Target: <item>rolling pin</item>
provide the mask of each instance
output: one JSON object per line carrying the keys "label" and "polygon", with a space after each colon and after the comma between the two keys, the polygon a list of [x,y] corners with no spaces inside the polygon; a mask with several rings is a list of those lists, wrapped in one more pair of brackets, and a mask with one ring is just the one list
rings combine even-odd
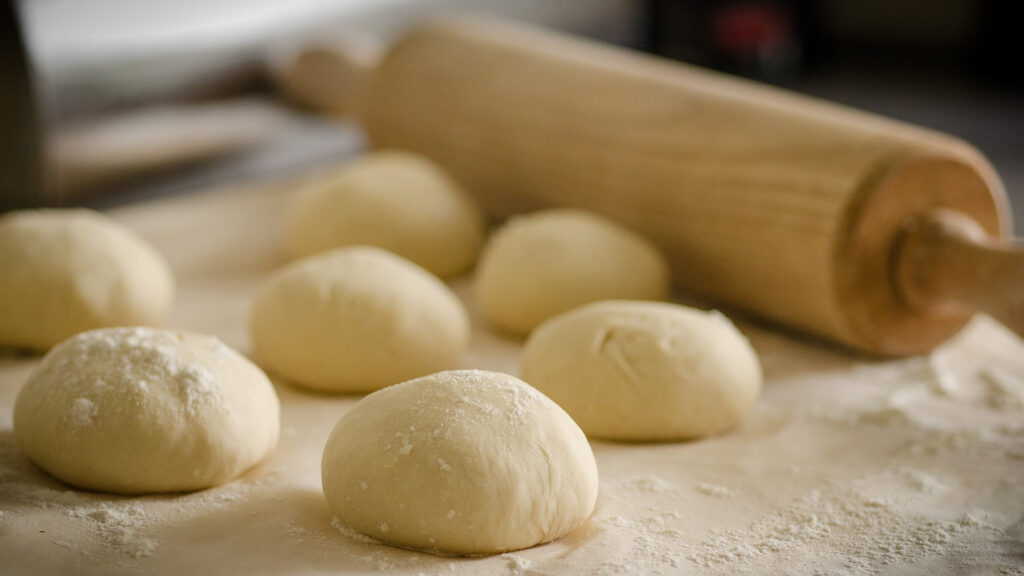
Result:
{"label": "rolling pin", "polygon": [[574,206],[606,214],[654,240],[669,255],[676,285],[721,303],[873,354],[897,356],[927,352],[956,333],[977,309],[991,314],[1018,333],[1024,332],[1024,250],[1012,244],[1010,218],[1002,184],[988,161],[971,146],[952,137],[844,107],[675,62],[511,23],[470,18],[452,18],[423,25],[398,41],[378,59],[362,52],[316,48],[298,57],[280,77],[287,91],[314,107],[358,118],[373,147],[412,149],[442,164],[496,217],[552,206]]}

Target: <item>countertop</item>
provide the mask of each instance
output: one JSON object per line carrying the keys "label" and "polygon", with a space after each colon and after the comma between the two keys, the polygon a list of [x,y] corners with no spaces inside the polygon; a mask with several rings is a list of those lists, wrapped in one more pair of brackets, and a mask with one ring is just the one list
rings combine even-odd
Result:
{"label": "countertop", "polygon": [[[55,481],[33,465],[13,440],[11,412],[18,390],[40,358],[0,354],[0,570],[4,575],[85,574],[695,574],[1024,574],[1024,344],[989,318],[979,316],[960,334],[927,356],[885,361],[863,357],[741,318],[736,319],[760,356],[767,377],[761,400],[739,428],[720,436],[689,442],[646,444],[592,442],[602,482],[597,508],[588,523],[560,540],[531,549],[485,558],[450,558],[393,548],[336,530],[320,488],[320,454],[332,426],[359,398],[313,394],[274,379],[282,404],[281,444],[268,460],[227,485],[188,494],[124,497],[80,491]],[[156,198],[107,211],[157,246],[170,260],[178,281],[177,305],[168,325],[213,334],[248,355],[247,319],[253,291],[269,272],[282,264],[281,215],[291,190],[287,179]],[[462,366],[517,373],[521,343],[490,332],[476,316],[468,277],[451,282],[474,316],[472,346]]]}

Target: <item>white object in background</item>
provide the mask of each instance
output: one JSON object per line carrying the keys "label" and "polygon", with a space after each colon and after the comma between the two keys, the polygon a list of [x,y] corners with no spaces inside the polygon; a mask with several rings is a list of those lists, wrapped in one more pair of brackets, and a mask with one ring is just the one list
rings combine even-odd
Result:
{"label": "white object in background", "polygon": [[104,102],[152,97],[243,70],[260,63],[269,48],[307,34],[344,34],[347,30],[388,40],[431,14],[456,10],[477,11],[527,21],[627,44],[636,43],[642,31],[642,3],[637,0],[565,0],[557,3],[542,0],[353,0],[151,0],[143,3],[130,0],[25,0],[20,6],[33,60],[46,91],[55,99],[56,108],[83,110],[101,106]]}

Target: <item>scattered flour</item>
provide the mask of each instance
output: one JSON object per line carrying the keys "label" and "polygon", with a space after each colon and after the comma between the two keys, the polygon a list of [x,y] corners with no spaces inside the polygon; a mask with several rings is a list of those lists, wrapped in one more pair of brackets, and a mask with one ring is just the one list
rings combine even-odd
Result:
{"label": "scattered flour", "polygon": [[0,512],[0,519],[16,520],[20,517],[19,508],[51,510],[62,514],[61,529],[52,542],[63,548],[80,552],[85,558],[112,557],[126,566],[154,554],[160,549],[160,541],[151,535],[161,525],[166,525],[169,518],[201,511],[208,512],[238,501],[257,490],[264,490],[280,472],[272,470],[258,478],[252,478],[189,494],[134,497],[101,494],[70,489],[50,478],[33,465],[16,446],[12,436],[0,439],[0,501],[9,503],[16,508]]}
{"label": "scattered flour", "polygon": [[682,533],[669,525],[683,518],[680,514],[673,512],[660,512],[634,519],[621,516],[610,516],[597,519],[601,524],[622,534],[619,538],[624,538],[627,544],[626,557],[601,562],[594,573],[600,576],[610,576],[624,574],[640,574],[659,575],[676,573],[686,560],[680,553]]}
{"label": "scattered flour", "polygon": [[75,428],[86,428],[92,425],[97,412],[96,404],[88,398],[81,397],[74,400],[70,411],[66,416],[68,423]]}
{"label": "scattered flour", "polygon": [[[842,564],[844,574],[873,574],[885,567],[899,562],[910,562],[927,556],[948,554],[963,549],[962,534],[988,526],[980,513],[968,513],[952,521],[936,521],[901,511],[898,506],[887,501],[865,496],[850,487],[831,487],[824,491],[815,490],[779,510],[769,512],[745,528],[729,530],[712,530],[708,538],[695,545],[688,545],[687,559],[698,566],[706,568],[728,567],[738,569],[756,568],[758,561],[797,550],[818,560],[817,565]],[[794,566],[791,573],[813,573],[817,570],[803,571]],[[827,541],[828,546],[818,545]]]}
{"label": "scattered flour", "polygon": [[[382,573],[392,573],[399,570],[407,570],[431,564],[436,565],[437,558],[423,553],[396,548],[369,536],[361,533],[342,523],[338,517],[334,516],[331,520],[331,526],[345,537],[361,545],[354,555],[367,565]],[[450,571],[454,569],[452,563],[446,564]],[[382,531],[386,531],[386,524],[381,526]],[[429,573],[436,573],[435,569]]]}
{"label": "scattered flour", "polygon": [[986,367],[980,371],[979,375],[989,386],[989,393],[988,398],[990,406],[998,410],[1008,411],[1024,409],[1024,380],[1007,371],[994,367]]}
{"label": "scattered flour", "polygon": [[615,484],[614,489],[654,494],[660,494],[676,490],[676,485],[658,476],[652,474],[650,475],[643,475],[631,476],[624,479]]}
{"label": "scattered flour", "polygon": [[410,434],[406,433],[401,433],[399,432],[394,435],[399,438],[401,442],[401,446],[398,451],[399,456],[407,456],[412,452],[413,447],[410,441]]}
{"label": "scattered flour", "polygon": [[361,533],[351,528],[344,524],[335,516],[331,520],[331,526],[343,535],[358,542],[366,544],[383,544],[383,543],[371,537]]}
{"label": "scattered flour", "polygon": [[525,576],[531,568],[533,563],[529,560],[521,556],[510,553],[506,553],[499,556],[506,561],[511,576]]}
{"label": "scattered flour", "polygon": [[699,492],[706,495],[724,499],[732,498],[736,495],[734,491],[726,487],[718,485],[705,483],[702,483],[695,486],[695,489]]}
{"label": "scattered flour", "polygon": [[293,522],[289,522],[286,526],[285,530],[288,535],[292,537],[293,541],[297,543],[302,543],[312,536],[316,536],[316,539],[322,542],[327,540],[323,535],[324,534],[314,533],[307,529],[298,525]]}
{"label": "scattered flour", "polygon": [[[102,502],[91,505],[84,505],[67,509],[66,513],[69,517],[87,521],[93,534],[98,534],[106,546],[133,559],[139,559],[153,554],[159,546],[156,540],[145,535],[152,520],[139,503],[127,501],[118,502]],[[65,547],[73,547],[72,542],[66,542]]]}
{"label": "scattered flour", "polygon": [[[922,418],[921,415],[935,409],[935,405],[921,406],[926,402],[934,402],[936,398],[923,396],[912,380],[910,384],[895,389],[880,399],[854,407],[811,408],[802,414],[820,422],[856,429],[867,426],[889,428],[900,432],[892,437],[902,443],[898,451],[913,455],[940,455],[971,454],[999,458],[1024,458],[1024,424],[993,423],[982,411],[978,415],[990,423],[982,427],[976,419],[961,417],[956,421],[946,421],[942,418]],[[979,379],[990,383],[989,390],[981,398],[983,406],[977,407],[972,403],[978,400],[961,389],[959,400],[942,395],[938,399],[947,403],[946,410],[955,413],[961,413],[969,407],[973,410],[1015,410],[1016,403],[1024,397],[1024,383],[1011,374],[993,369],[985,369],[979,372]],[[1018,385],[1022,397],[1017,397]]]}
{"label": "scattered flour", "polygon": [[948,491],[949,487],[931,475],[923,471],[911,468],[901,468],[898,473],[905,482],[915,491],[927,494],[935,494]]}
{"label": "scattered flour", "polygon": [[[213,373],[183,357],[178,334],[141,327],[117,328],[81,333],[59,345],[66,353],[58,359],[47,356],[39,366],[40,371],[59,369],[66,374],[65,383],[68,387],[79,391],[80,396],[72,403],[64,417],[69,424],[78,427],[89,427],[106,404],[105,399],[113,395],[133,394],[141,398],[153,392],[153,386],[164,386],[180,399],[183,412],[188,416],[194,416],[201,409],[211,406],[220,406],[228,410],[227,404],[220,402],[220,389]],[[100,365],[114,366],[112,375],[97,379],[95,367]]]}
{"label": "scattered flour", "polygon": [[960,384],[950,368],[948,367],[944,356],[938,351],[934,351],[925,357],[925,361],[928,369],[930,378],[928,378],[933,390],[937,395],[948,398],[957,398],[960,392]]}

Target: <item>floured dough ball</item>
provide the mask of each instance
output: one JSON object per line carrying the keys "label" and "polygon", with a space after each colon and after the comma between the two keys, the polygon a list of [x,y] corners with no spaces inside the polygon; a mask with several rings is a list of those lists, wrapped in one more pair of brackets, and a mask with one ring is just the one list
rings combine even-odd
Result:
{"label": "floured dough ball", "polygon": [[173,302],[174,283],[170,267],[157,251],[131,231],[106,216],[84,209],[47,210],[12,212],[0,219],[0,346],[45,350],[78,332],[108,326],[161,324],[168,315]]}
{"label": "floured dough ball", "polygon": [[251,332],[257,359],[272,371],[300,385],[331,392],[367,392],[456,365],[469,340],[469,320],[463,304],[445,284],[421,268],[382,249],[364,246],[338,249],[294,263],[276,272],[258,291],[251,314]]}
{"label": "floured dough ball", "polygon": [[439,167],[424,157],[399,151],[383,151],[369,154],[308,182],[299,190],[287,224],[286,238],[289,250],[294,257],[304,257],[337,247],[355,245],[374,245],[395,253],[442,277],[465,271],[474,263],[484,239],[484,222],[482,212],[470,197]]}
{"label": "floured dough ball", "polygon": [[14,407],[14,433],[21,447],[36,464],[59,479],[78,487],[100,491],[133,494],[196,490],[224,483],[262,460],[277,444],[279,429],[279,402],[271,383],[257,367],[216,338],[195,333],[137,328],[108,328],[78,334],[53,348],[21,389]]}
{"label": "floured dough ball", "polygon": [[608,439],[642,441],[689,439],[721,432],[735,426],[754,404],[761,390],[762,378],[759,360],[744,336],[724,316],[716,312],[708,313],[678,305],[656,302],[605,301],[588,305],[556,317],[541,325],[525,343],[521,367],[523,377],[564,408],[588,435]]}
{"label": "floured dough ball", "polygon": [[669,268],[666,260],[654,245],[639,235],[601,216],[575,209],[554,209],[513,218],[492,236],[484,250],[477,270],[475,290],[482,313],[496,326],[513,334],[524,335],[546,319],[586,303],[611,298],[656,300],[668,298],[670,285]]}
{"label": "floured dough ball", "polygon": [[438,373],[390,387],[365,397],[338,421],[325,447],[322,464],[323,494],[342,525],[396,546],[453,554],[489,554],[525,548],[559,538],[586,520],[594,508],[598,487],[596,463],[583,432],[560,407],[525,383],[507,374],[467,370]]}

